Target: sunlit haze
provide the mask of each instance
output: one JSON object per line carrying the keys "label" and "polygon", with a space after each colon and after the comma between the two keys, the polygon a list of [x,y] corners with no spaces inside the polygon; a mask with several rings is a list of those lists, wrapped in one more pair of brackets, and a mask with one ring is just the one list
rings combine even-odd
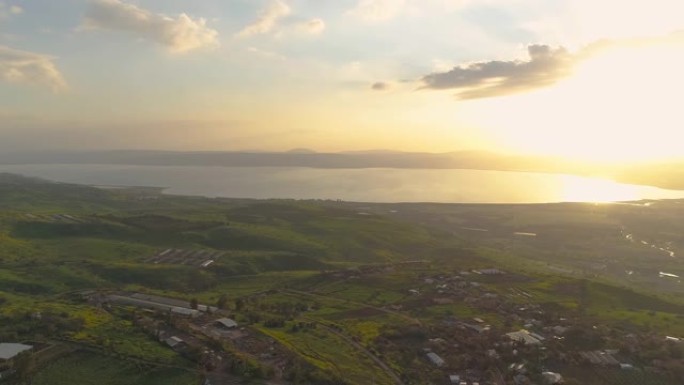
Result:
{"label": "sunlit haze", "polygon": [[684,0],[0,0],[0,383],[8,385],[455,385],[684,385]]}
{"label": "sunlit haze", "polygon": [[0,150],[164,149],[169,150],[244,150],[277,151],[299,148],[327,151],[380,149],[432,152],[479,150],[518,154],[562,156],[576,161],[635,162],[681,158],[681,134],[684,118],[679,108],[684,81],[684,3],[677,0],[634,1],[520,0],[354,0],[338,1],[284,0],[235,1],[87,0],[0,0]]}

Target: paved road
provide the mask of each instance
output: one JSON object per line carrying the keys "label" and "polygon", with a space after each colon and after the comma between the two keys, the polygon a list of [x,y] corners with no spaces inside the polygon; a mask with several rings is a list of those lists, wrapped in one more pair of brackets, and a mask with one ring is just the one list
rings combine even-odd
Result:
{"label": "paved road", "polygon": [[318,325],[323,328],[327,331],[338,336],[354,347],[358,350],[362,352],[377,364],[381,368],[385,371],[388,376],[394,381],[396,385],[404,385],[403,381],[400,378],[393,370],[378,357],[362,345],[346,335],[318,321],[311,319],[307,319],[307,321],[314,322]]}

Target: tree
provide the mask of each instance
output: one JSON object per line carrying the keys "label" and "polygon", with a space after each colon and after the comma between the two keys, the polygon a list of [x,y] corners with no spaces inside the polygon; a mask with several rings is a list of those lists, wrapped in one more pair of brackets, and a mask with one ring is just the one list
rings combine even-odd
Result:
{"label": "tree", "polygon": [[218,299],[216,304],[218,309],[226,309],[228,304],[228,297],[226,294],[222,294]]}
{"label": "tree", "polygon": [[36,368],[34,356],[31,352],[24,352],[15,358],[13,367],[19,380],[21,384],[30,384],[33,376],[35,373]]}
{"label": "tree", "polygon": [[243,299],[239,298],[235,300],[235,308],[237,311],[241,311],[244,307],[245,303]]}

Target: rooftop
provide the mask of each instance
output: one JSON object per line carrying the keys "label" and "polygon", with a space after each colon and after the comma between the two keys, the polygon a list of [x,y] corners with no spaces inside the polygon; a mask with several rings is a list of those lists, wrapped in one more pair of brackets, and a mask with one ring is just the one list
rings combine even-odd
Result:
{"label": "rooftop", "polygon": [[532,345],[536,345],[541,344],[541,340],[532,335],[529,331],[523,329],[517,332],[513,332],[505,334],[512,340],[521,342],[525,344]]}
{"label": "rooftop", "polygon": [[171,347],[173,348],[180,344],[183,344],[184,342],[181,338],[174,336],[171,337],[165,340],[166,344]]}
{"label": "rooftop", "polygon": [[32,349],[32,346],[19,343],[0,343],[0,360],[9,360],[13,358],[19,354],[25,351]]}
{"label": "rooftop", "polygon": [[439,356],[435,353],[431,352],[426,354],[428,355],[427,356],[430,361],[435,365],[437,366],[441,366],[445,364],[445,361]]}
{"label": "rooftop", "polygon": [[234,328],[238,326],[237,322],[231,319],[227,318],[222,318],[217,320],[214,322],[218,323],[227,328]]}

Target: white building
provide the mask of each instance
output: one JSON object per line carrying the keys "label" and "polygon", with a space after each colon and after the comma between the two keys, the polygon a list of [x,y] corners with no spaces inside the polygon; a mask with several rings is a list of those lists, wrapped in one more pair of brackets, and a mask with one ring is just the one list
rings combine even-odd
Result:
{"label": "white building", "polygon": [[430,361],[436,366],[440,367],[444,365],[445,363],[445,361],[439,356],[435,353],[433,352],[429,352],[431,353],[427,353],[427,356]]}
{"label": "white building", "polygon": [[7,361],[12,359],[21,353],[27,351],[31,350],[33,348],[31,345],[27,345],[19,343],[0,343],[0,362]]}

